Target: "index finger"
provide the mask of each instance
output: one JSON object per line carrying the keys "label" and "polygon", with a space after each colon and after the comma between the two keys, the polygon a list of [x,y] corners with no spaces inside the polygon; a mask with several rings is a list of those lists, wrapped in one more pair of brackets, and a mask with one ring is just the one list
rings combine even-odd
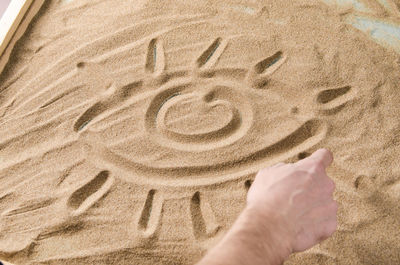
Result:
{"label": "index finger", "polygon": [[325,169],[326,168],[333,162],[333,156],[331,152],[328,149],[324,148],[323,148],[316,151],[310,156],[304,159],[297,162],[299,164],[301,164],[313,162],[321,162]]}

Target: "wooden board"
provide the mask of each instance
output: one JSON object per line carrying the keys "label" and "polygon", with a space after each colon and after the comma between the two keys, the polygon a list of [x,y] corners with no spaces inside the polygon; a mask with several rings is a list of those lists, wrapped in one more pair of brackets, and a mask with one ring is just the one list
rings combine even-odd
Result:
{"label": "wooden board", "polygon": [[14,265],[10,263],[9,262],[1,261],[0,261],[0,265],[2,264],[5,265]]}
{"label": "wooden board", "polygon": [[16,43],[22,36],[28,27],[30,22],[40,9],[45,0],[12,0],[0,21],[0,73],[2,72],[10,57],[12,49]]}

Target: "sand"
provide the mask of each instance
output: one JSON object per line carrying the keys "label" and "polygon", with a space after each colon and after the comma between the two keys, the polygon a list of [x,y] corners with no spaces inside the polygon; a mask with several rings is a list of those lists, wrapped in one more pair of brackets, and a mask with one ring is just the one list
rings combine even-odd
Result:
{"label": "sand", "polygon": [[318,148],[326,147],[334,151],[335,161],[328,171],[338,186],[334,197],[339,203],[339,228],[332,238],[304,253],[294,255],[284,264],[400,264],[400,145],[400,55],[378,45],[361,32],[343,22],[345,14],[318,1],[186,1],[191,3],[170,1],[82,0],[69,2],[48,1],[14,49],[10,60],[0,78],[0,259],[16,264],[193,264],[223,236],[245,205],[246,193],[257,170],[281,161],[293,162],[305,157]]}

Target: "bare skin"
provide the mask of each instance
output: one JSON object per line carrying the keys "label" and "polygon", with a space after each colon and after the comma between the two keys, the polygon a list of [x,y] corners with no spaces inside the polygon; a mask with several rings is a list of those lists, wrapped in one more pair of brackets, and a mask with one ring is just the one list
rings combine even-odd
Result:
{"label": "bare skin", "polygon": [[332,163],[333,159],[331,152],[326,149],[319,149],[310,156],[293,164],[280,163],[271,167],[259,171],[248,193],[247,200],[247,205],[234,224],[217,246],[210,250],[197,265],[220,265],[225,264],[236,265],[249,264],[256,265],[260,264],[275,265],[281,264],[288,258],[291,253],[303,251],[310,248],[331,236],[337,229],[337,204],[333,199],[333,193],[335,189],[335,183],[326,175],[326,168]]}

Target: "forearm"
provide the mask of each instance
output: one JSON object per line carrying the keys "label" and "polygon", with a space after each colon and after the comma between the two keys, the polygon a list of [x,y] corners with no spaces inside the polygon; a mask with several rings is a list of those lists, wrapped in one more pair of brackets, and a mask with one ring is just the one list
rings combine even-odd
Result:
{"label": "forearm", "polygon": [[251,264],[258,265],[277,265],[282,264],[284,260],[288,257],[291,251],[286,239],[282,224],[276,222],[274,216],[264,211],[246,208],[241,214],[231,229],[216,247],[211,250],[198,265],[220,265],[224,264],[235,265]]}

